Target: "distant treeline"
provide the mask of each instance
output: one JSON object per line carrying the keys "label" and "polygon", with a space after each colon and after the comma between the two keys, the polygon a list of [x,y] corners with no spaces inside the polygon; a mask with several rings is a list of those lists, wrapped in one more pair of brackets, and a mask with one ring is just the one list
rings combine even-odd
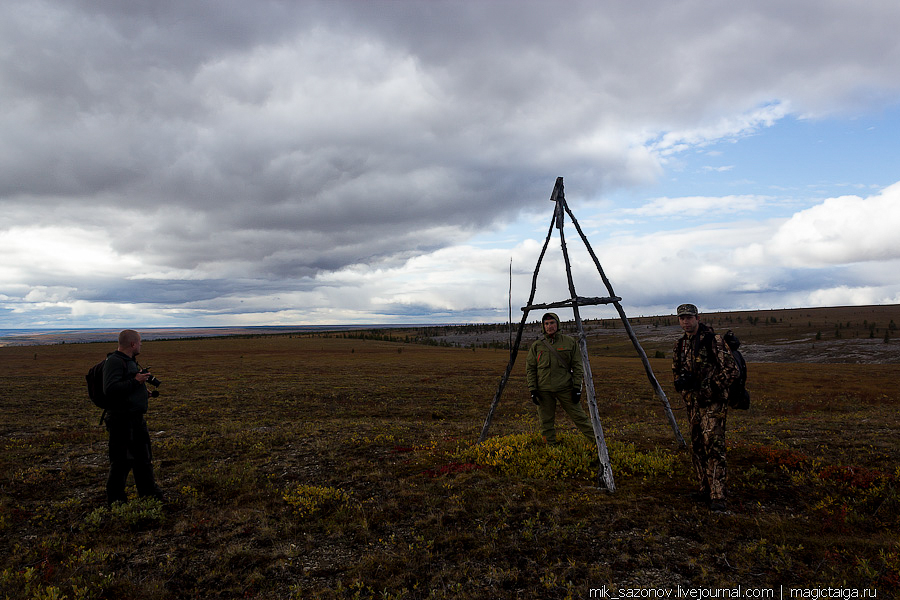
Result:
{"label": "distant treeline", "polygon": [[[887,343],[898,326],[892,318],[885,326],[867,318],[859,320],[861,314],[880,312],[882,317],[886,317],[885,312],[897,306],[879,306],[875,307],[850,307],[745,311],[700,314],[702,321],[716,328],[740,328],[750,335],[746,328],[767,327],[771,326],[806,329],[815,334],[815,339],[821,339],[824,331],[833,330],[833,337],[884,337]],[[515,335],[518,323],[477,323],[472,324],[421,326],[406,328],[382,328],[323,332],[304,334],[319,337],[368,340],[447,347],[510,349],[509,338]],[[632,327],[677,327],[679,319],[674,315],[628,318]],[[584,330],[588,332],[604,329],[620,329],[624,327],[620,318],[583,319]],[[533,337],[542,325],[538,319],[526,323],[526,334]],[[837,319],[851,314],[856,319]],[[485,340],[477,339],[478,336],[487,336]]]}
{"label": "distant treeline", "polygon": [[506,332],[509,327],[505,324],[476,324],[474,325],[453,325],[417,328],[409,330],[397,329],[390,330],[376,329],[335,333],[337,332],[317,334],[317,337],[322,337],[379,341],[412,344],[418,344],[444,347],[509,349],[509,341],[480,341],[476,342],[468,341],[463,342],[453,341],[445,338],[452,336],[468,336],[487,333]]}

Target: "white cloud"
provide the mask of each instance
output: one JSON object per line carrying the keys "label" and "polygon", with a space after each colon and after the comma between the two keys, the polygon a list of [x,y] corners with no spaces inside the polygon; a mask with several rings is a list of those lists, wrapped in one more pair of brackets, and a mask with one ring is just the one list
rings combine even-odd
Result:
{"label": "white cloud", "polygon": [[[788,218],[694,226],[666,231],[612,235],[592,241],[600,261],[618,294],[628,303],[638,307],[652,305],[665,298],[674,306],[680,298],[698,298],[710,308],[764,308],[768,306],[810,306],[894,302],[900,293],[900,285],[892,275],[900,265],[900,251],[895,232],[898,221],[900,184],[896,184],[869,198],[845,197],[827,199]],[[698,215],[712,205],[727,203],[727,198],[707,198],[693,204],[687,199],[675,199],[672,204],[660,203],[640,209],[643,214],[664,214],[674,206],[692,207]],[[582,264],[576,268],[576,281],[591,282],[591,269]],[[841,285],[822,285],[837,278],[848,282]]]}
{"label": "white cloud", "polygon": [[[539,242],[526,241],[508,250],[467,245],[470,236],[545,214],[552,180],[564,174],[569,195],[601,211],[584,217],[604,235],[609,224],[628,224],[632,231],[600,242],[625,292],[646,305],[663,306],[688,289],[681,268],[693,263],[702,290],[726,300],[726,286],[759,294],[785,286],[797,270],[895,258],[898,244],[881,225],[897,217],[892,188],[870,198],[834,198],[782,222],[726,224],[732,218],[753,219],[778,198],[741,193],[665,191],[666,176],[686,152],[706,151],[717,141],[739,141],[791,117],[881,110],[897,101],[900,10],[895,2],[727,6],[711,1],[654,4],[651,10],[633,2],[492,2],[482,3],[222,2],[184,4],[9,2],[0,7],[0,203],[0,323],[136,321],[145,323],[379,320],[380,316],[486,314],[506,306],[504,272],[512,253],[519,296],[527,295]],[[568,294],[560,262],[548,256],[539,293],[548,301]],[[593,264],[581,256],[575,282],[591,290]],[[682,231],[642,233],[659,216]],[[635,194],[627,207],[601,199],[618,192]],[[654,200],[643,200],[652,185],[663,186]],[[735,163],[713,168],[724,178]]]}
{"label": "white cloud", "polygon": [[896,224],[900,222],[900,182],[887,188],[877,195],[864,198],[856,196],[845,196],[827,199],[823,203],[798,213],[785,222],[774,235],[767,249],[767,256],[779,256],[783,262],[792,266],[814,267],[862,262],[878,262],[900,258],[900,238],[897,234]]}
{"label": "white cloud", "polygon": [[6,276],[18,278],[68,276],[82,275],[89,272],[97,276],[124,276],[143,267],[136,256],[118,256],[112,249],[111,240],[106,238],[107,232],[99,228],[84,229],[60,224],[48,226],[16,226],[0,233],[0,254],[4,257]]}
{"label": "white cloud", "polygon": [[653,142],[651,147],[662,156],[668,156],[688,149],[701,148],[712,142],[717,142],[749,135],[763,128],[771,126],[791,112],[788,102],[774,102],[737,115],[720,117],[716,122],[698,127],[666,132],[658,140]]}
{"label": "white cloud", "polygon": [[868,286],[858,287],[842,286],[820,289],[811,292],[808,297],[811,306],[845,306],[900,303],[900,292],[895,288],[880,288]]}
{"label": "white cloud", "polygon": [[758,196],[743,195],[739,196],[703,197],[656,198],[640,207],[631,209],[621,209],[620,214],[667,218],[673,217],[688,218],[703,215],[708,216],[731,215],[757,211],[766,206],[773,199],[768,196]]}

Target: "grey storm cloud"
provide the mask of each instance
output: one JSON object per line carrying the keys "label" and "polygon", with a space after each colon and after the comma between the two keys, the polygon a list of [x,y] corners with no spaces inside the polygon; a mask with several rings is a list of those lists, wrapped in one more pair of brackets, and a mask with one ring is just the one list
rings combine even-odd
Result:
{"label": "grey storm cloud", "polygon": [[838,110],[881,90],[897,90],[900,51],[895,32],[900,6],[893,2],[764,2],[744,5],[710,2],[312,2],[48,1],[5,1],[0,22],[0,196],[4,209],[0,225],[81,226],[109,239],[113,252],[138,257],[149,272],[198,271],[165,293],[154,287],[109,289],[108,299],[139,291],[164,302],[191,297],[190,287],[209,286],[198,295],[241,293],[240,281],[307,278],[359,263],[378,265],[440,248],[493,224],[544,209],[551,182],[560,174],[580,181],[576,194],[594,198],[605,191],[651,181],[660,174],[659,145],[665,132],[693,127],[786,98],[810,113]]}
{"label": "grey storm cloud", "polygon": [[[115,245],[122,252],[143,252],[146,259],[185,268],[243,257],[274,275],[284,275],[278,255],[288,247],[293,271],[333,269],[352,262],[445,244],[454,231],[477,228],[520,208],[532,190],[529,182],[545,182],[578,153],[564,148],[550,114],[514,115],[519,102],[535,102],[548,78],[505,71],[516,62],[499,44],[465,44],[480,38],[481,17],[465,8],[457,26],[440,32],[454,59],[442,61],[430,36],[443,19],[425,7],[375,3],[368,15],[355,12],[362,4],[284,4],[202,3],[33,3],[21,4],[7,27],[7,49],[23,59],[3,62],[7,105],[14,107],[4,121],[8,176],[0,186],[5,201],[47,207],[40,219],[53,220],[53,209],[70,204],[118,206],[120,211],[143,215],[154,241]],[[399,38],[391,14],[422,38]],[[496,71],[481,73],[478,64],[491,55]],[[585,156],[581,170],[598,168]],[[547,74],[553,77],[553,61],[548,56]]]}

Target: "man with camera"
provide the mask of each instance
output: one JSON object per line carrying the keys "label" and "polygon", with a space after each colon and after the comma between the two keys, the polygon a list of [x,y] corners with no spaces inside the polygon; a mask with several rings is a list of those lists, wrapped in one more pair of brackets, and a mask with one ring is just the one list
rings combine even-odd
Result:
{"label": "man with camera", "polygon": [[673,355],[673,370],[676,390],[681,393],[685,403],[690,430],[692,463],[699,482],[699,490],[692,495],[695,499],[709,503],[710,509],[715,512],[726,511],[726,483],[727,475],[725,434],[727,411],[727,393],[730,385],[740,373],[734,358],[726,348],[724,340],[710,327],[699,321],[697,307],[692,304],[681,304],[677,310],[679,324],[685,333],[676,343]]}
{"label": "man with camera", "polygon": [[546,313],[542,318],[543,337],[530,345],[526,361],[526,377],[532,401],[537,407],[543,437],[549,445],[556,445],[555,415],[558,402],[563,407],[579,430],[590,440],[594,441],[594,431],[590,420],[581,405],[582,387],[584,372],[582,357],[577,343],[574,338],[559,332],[559,317],[554,313]]}
{"label": "man with camera", "polygon": [[110,469],[107,484],[107,499],[109,504],[127,501],[126,484],[128,473],[133,470],[138,496],[150,496],[162,500],[163,495],[154,478],[149,433],[144,416],[148,409],[151,394],[145,383],[158,386],[160,381],[137,363],[136,358],[141,350],[142,341],[139,333],[132,330],[122,330],[118,337],[118,349],[107,356],[103,370],[103,391],[115,407],[106,411],[105,421],[109,436],[109,449]]}

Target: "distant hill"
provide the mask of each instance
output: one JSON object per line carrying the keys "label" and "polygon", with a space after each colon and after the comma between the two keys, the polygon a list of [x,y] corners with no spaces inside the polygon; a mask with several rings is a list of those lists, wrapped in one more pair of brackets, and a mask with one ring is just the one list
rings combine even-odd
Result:
{"label": "distant hill", "polygon": [[[900,363],[900,304],[880,305],[737,311],[701,314],[701,320],[719,331],[733,330],[743,342],[742,351],[749,362],[852,363]],[[507,345],[511,334],[507,324],[434,327],[417,331],[436,342],[462,346],[484,347],[491,344]],[[681,331],[675,314],[659,316],[628,318],[647,356],[670,358],[673,346]],[[635,356],[635,352],[620,319],[584,320],[590,354],[601,356]],[[540,335],[540,326],[535,319],[527,325],[522,340],[523,349]],[[563,323],[563,332],[574,332],[574,321]],[[513,337],[519,324],[513,323]],[[566,318],[564,309],[560,311],[560,318]]]}

